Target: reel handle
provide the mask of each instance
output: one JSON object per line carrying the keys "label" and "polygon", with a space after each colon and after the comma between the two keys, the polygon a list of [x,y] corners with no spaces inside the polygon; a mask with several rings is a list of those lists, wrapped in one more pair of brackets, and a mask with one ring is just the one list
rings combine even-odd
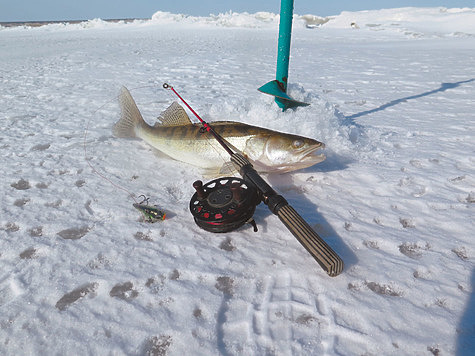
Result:
{"label": "reel handle", "polygon": [[327,274],[332,277],[336,276],[342,272],[344,265],[343,261],[338,255],[309,225],[282,196],[277,194],[261,176],[257,172],[249,161],[240,154],[235,153],[231,156],[231,160],[245,180],[253,183],[262,195],[264,203],[268,206],[272,213],[276,214],[285,226],[312,256]]}

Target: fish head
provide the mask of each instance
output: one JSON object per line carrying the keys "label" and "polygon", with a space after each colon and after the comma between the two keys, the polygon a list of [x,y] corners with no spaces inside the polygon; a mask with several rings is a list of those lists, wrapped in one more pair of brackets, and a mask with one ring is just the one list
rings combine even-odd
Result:
{"label": "fish head", "polygon": [[324,148],[324,144],[316,140],[296,135],[279,133],[269,136],[266,142],[264,150],[265,160],[268,172],[276,172],[283,173],[305,168],[312,166],[324,160],[326,156],[319,151]]}

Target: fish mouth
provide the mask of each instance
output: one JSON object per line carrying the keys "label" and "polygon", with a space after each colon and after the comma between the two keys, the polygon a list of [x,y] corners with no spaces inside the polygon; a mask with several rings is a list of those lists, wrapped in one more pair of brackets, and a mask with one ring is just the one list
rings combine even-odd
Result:
{"label": "fish mouth", "polygon": [[326,156],[322,153],[316,151],[325,147],[323,143],[321,144],[312,146],[302,151],[298,156],[298,158],[295,162],[291,163],[282,164],[277,166],[273,166],[272,169],[268,170],[267,173],[285,173],[294,171],[310,167],[325,160]]}
{"label": "fish mouth", "polygon": [[325,155],[322,153],[316,153],[321,149],[322,149],[326,146],[322,143],[323,144],[316,145],[309,147],[302,151],[299,155],[299,160],[300,162],[311,161],[317,163],[322,161],[325,159]]}

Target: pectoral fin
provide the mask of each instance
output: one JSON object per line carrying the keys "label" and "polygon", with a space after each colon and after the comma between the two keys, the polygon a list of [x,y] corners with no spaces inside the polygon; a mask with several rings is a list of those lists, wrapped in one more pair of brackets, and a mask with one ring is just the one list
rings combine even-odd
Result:
{"label": "pectoral fin", "polygon": [[219,172],[220,175],[229,175],[237,173],[237,171],[231,161],[228,161],[223,164],[220,169]]}
{"label": "pectoral fin", "polygon": [[213,179],[226,176],[230,176],[234,175],[238,172],[237,171],[233,164],[229,161],[224,163],[221,167],[215,168],[210,168],[205,170],[203,176],[208,179]]}

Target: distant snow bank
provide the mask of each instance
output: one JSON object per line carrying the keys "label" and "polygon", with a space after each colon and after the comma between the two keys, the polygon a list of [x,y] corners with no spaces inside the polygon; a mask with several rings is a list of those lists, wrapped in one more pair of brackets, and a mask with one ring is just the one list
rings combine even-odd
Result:
{"label": "distant snow bank", "polygon": [[[322,17],[310,14],[304,15],[294,14],[294,28],[326,28],[339,29],[382,30],[405,33],[416,37],[420,35],[451,35],[456,34],[475,35],[475,8],[452,8],[438,7],[428,8],[407,7],[400,8],[351,12],[345,11],[335,16]],[[279,25],[280,15],[268,12],[259,12],[251,14],[246,12],[238,13],[232,11],[216,15],[212,14],[205,17],[156,11],[150,19],[127,21],[110,21],[99,19],[95,19],[77,23],[52,23],[39,27],[46,30],[73,29],[105,28],[121,26],[144,26],[162,24],[193,26],[260,28],[275,28]],[[11,30],[38,28],[34,26],[24,25],[15,27],[7,27]],[[0,31],[8,28],[0,26]]]}
{"label": "distant snow bank", "polygon": [[242,13],[231,12],[222,13],[217,15],[211,14],[206,17],[198,17],[179,14],[174,14],[167,12],[157,11],[159,12],[154,13],[150,21],[152,23],[177,23],[192,24],[209,25],[223,27],[238,27],[259,28],[264,27],[278,23],[280,16],[269,12],[259,12],[252,14],[246,12]]}
{"label": "distant snow bank", "polygon": [[379,30],[416,31],[428,34],[433,33],[440,33],[444,34],[457,33],[475,34],[475,8],[456,8],[448,9],[443,7],[431,8],[426,8],[404,7],[406,8],[387,9],[366,11],[350,12],[344,11],[339,15],[331,18],[325,26],[331,28],[353,28]]}

